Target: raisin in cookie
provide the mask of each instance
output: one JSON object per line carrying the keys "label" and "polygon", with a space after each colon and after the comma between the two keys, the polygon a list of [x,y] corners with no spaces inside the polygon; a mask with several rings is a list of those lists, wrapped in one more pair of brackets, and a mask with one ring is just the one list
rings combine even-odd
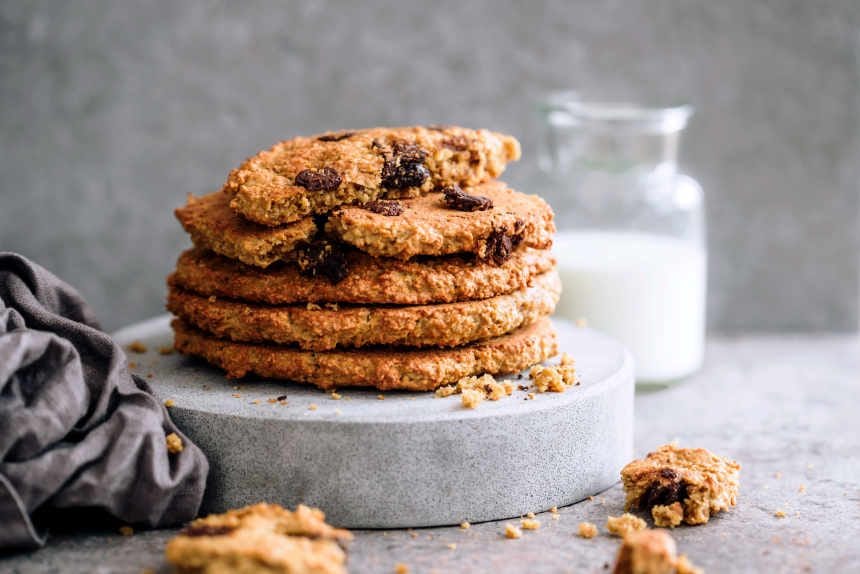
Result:
{"label": "raisin in cookie", "polygon": [[196,246],[209,249],[220,254],[253,266],[266,267],[279,260],[294,258],[296,248],[303,243],[311,241],[317,232],[317,226],[313,217],[307,217],[287,225],[276,227],[269,227],[246,221],[229,208],[230,196],[223,192],[215,192],[199,198],[189,195],[186,205],[175,210],[175,215]]}
{"label": "raisin in cookie", "polygon": [[475,185],[501,175],[507,163],[520,157],[519,143],[513,137],[485,130],[475,130],[458,127],[399,127],[338,132],[309,137],[299,137],[282,142],[250,158],[229,174],[224,190],[233,197],[231,206],[249,220],[272,226],[293,222],[311,214],[325,213],[340,205],[365,203],[384,197],[406,197],[419,195],[440,186],[457,185]]}
{"label": "raisin in cookie", "polygon": [[198,574],[243,573],[298,574],[346,574],[346,555],[340,543],[353,538],[348,531],[334,528],[324,522],[324,516],[321,511],[301,505],[293,512],[273,504],[257,504],[247,507],[195,520],[168,543],[165,552],[167,561],[179,571]]}
{"label": "raisin in cookie", "polygon": [[555,260],[549,250],[526,249],[517,249],[510,259],[500,266],[485,262],[475,262],[466,257],[455,256],[406,261],[375,258],[354,250],[345,254],[344,259],[348,271],[340,281],[333,282],[323,274],[312,276],[293,263],[275,264],[266,269],[248,266],[201,249],[190,249],[179,256],[175,272],[168,279],[169,283],[208,297],[221,297],[276,305],[298,303],[337,303],[415,305],[454,302],[490,298],[526,288],[535,276],[554,268]]}
{"label": "raisin in cookie", "polygon": [[379,201],[363,206],[344,206],[333,211],[326,226],[328,233],[353,246],[374,256],[407,259],[420,255],[436,256],[460,253],[473,253],[481,260],[499,264],[507,260],[519,245],[541,249],[550,248],[555,230],[552,210],[546,202],[537,196],[515,192],[502,182],[492,181],[469,188],[451,187],[417,198],[383,202]]}
{"label": "raisin in cookie", "polygon": [[181,353],[200,357],[225,370],[228,377],[239,378],[251,372],[263,377],[313,384],[323,389],[351,386],[374,387],[380,390],[396,390],[429,391],[471,375],[515,373],[557,354],[556,334],[547,318],[506,335],[485,341],[451,349],[405,350],[383,348],[319,352],[306,351],[291,347],[268,344],[240,343],[218,339],[189,325],[180,319],[175,319],[172,324],[175,336],[175,348]]}
{"label": "raisin in cookie", "polygon": [[214,300],[174,286],[169,292],[167,308],[188,323],[217,337],[236,341],[293,344],[304,350],[324,351],[336,348],[364,347],[374,345],[413,347],[451,347],[499,336],[534,322],[552,313],[559,298],[561,285],[557,272],[551,271],[535,278],[531,286],[511,293],[481,300],[432,305],[402,306],[373,306],[300,304],[288,306],[273,306],[247,303],[223,298]]}
{"label": "raisin in cookie", "polygon": [[626,495],[626,505],[628,509],[636,508],[651,512],[657,526],[675,526],[682,521],[689,525],[705,524],[714,513],[727,510],[735,505],[738,492],[740,465],[735,461],[715,455],[704,449],[685,449],[673,444],[667,444],[650,453],[643,459],[632,461],[623,468],[621,474]]}

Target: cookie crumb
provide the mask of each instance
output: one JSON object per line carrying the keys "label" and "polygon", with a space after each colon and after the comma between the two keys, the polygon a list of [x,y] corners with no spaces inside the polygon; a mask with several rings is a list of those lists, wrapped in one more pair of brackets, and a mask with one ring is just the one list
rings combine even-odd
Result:
{"label": "cookie crumb", "polygon": [[184,448],[183,442],[179,436],[175,433],[170,433],[165,437],[167,449],[168,453],[175,454],[182,452]]}
{"label": "cookie crumb", "polygon": [[133,361],[129,361],[128,364],[128,368],[131,369],[136,369],[138,365],[137,364],[137,363]]}
{"label": "cookie crumb", "polygon": [[779,509],[774,512],[774,517],[782,519],[787,517],[787,513],[783,510]]}
{"label": "cookie crumb", "polygon": [[540,528],[541,524],[539,520],[532,518],[525,518],[521,520],[521,528],[524,530],[537,530]]}
{"label": "cookie crumb", "polygon": [[272,404],[276,404],[277,402],[278,401],[274,398],[268,398],[267,401],[267,403]]}
{"label": "cookie crumb", "polygon": [[463,407],[471,409],[475,409],[483,400],[484,396],[480,391],[472,389],[467,389],[462,392],[461,397],[461,402]]}
{"label": "cookie crumb", "polygon": [[558,513],[558,509],[557,506],[554,506],[549,509],[549,512],[554,513],[552,514]]}
{"label": "cookie crumb", "polygon": [[334,391],[333,390],[330,394],[330,398],[333,400],[340,400],[342,397],[342,395]]}
{"label": "cookie crumb", "polygon": [[597,527],[594,523],[588,522],[580,522],[578,526],[578,536],[586,539],[590,539],[595,537],[598,533]]}
{"label": "cookie crumb", "polygon": [[548,366],[537,364],[530,369],[529,376],[538,392],[564,392],[568,387],[578,385],[579,381],[575,368],[575,362],[568,354],[563,353],[558,364]]}
{"label": "cookie crumb", "polygon": [[334,410],[334,414],[337,416],[341,416],[342,414],[342,410],[338,408]]}
{"label": "cookie crumb", "polygon": [[450,543],[446,545],[448,549],[454,550],[457,548],[457,544],[455,543]]}
{"label": "cookie crumb", "polygon": [[408,574],[410,573],[410,569],[406,564],[402,563],[397,563],[394,570],[395,574]]}
{"label": "cookie crumb", "polygon": [[701,570],[693,565],[686,557],[677,555],[677,548],[674,540],[666,530],[639,530],[625,536],[617,552],[614,574],[652,573],[693,574],[702,574]]}
{"label": "cookie crumb", "polygon": [[610,534],[621,537],[625,536],[632,532],[643,530],[647,528],[647,523],[643,520],[629,513],[624,514],[616,517],[610,516],[607,520],[606,527]]}
{"label": "cookie crumb", "polygon": [[143,342],[136,340],[131,342],[131,343],[127,345],[127,349],[131,352],[135,353],[140,354],[146,353],[148,350],[147,346]]}
{"label": "cookie crumb", "polygon": [[778,471],[773,474],[775,479],[779,480],[783,477],[782,472]]}
{"label": "cookie crumb", "polygon": [[324,306],[327,310],[336,311],[340,310],[339,309],[339,304],[337,303],[325,303]]}
{"label": "cookie crumb", "polygon": [[175,349],[171,346],[161,346],[158,350],[159,354],[162,355],[169,355],[173,354],[174,350]]}
{"label": "cookie crumb", "polygon": [[121,526],[118,530],[121,535],[125,537],[129,537],[133,535],[134,531],[132,527],[131,526],[123,525],[125,526]]}
{"label": "cookie crumb", "polygon": [[509,382],[498,382],[490,373],[479,376],[467,376],[462,378],[455,383],[438,388],[435,392],[436,397],[442,398],[458,394],[465,395],[468,391],[471,396],[470,398],[462,398],[462,404],[468,408],[474,408],[484,399],[496,401],[512,394],[515,386]]}
{"label": "cookie crumb", "polygon": [[409,529],[408,532],[409,536],[413,539],[417,539],[419,536],[418,532],[414,531],[416,530]]}
{"label": "cookie crumb", "polygon": [[575,324],[576,326],[581,328],[585,328],[588,326],[588,322],[586,318],[580,318],[576,319]]}
{"label": "cookie crumb", "polygon": [[522,534],[521,530],[512,524],[509,523],[505,525],[504,532],[504,536],[508,539],[517,539],[521,538]]}
{"label": "cookie crumb", "polygon": [[168,399],[164,401],[164,406],[168,408],[174,407],[176,403],[175,402],[173,399]]}
{"label": "cookie crumb", "polygon": [[385,400],[385,396],[382,394],[378,394],[376,398],[379,400]]}
{"label": "cookie crumb", "polygon": [[309,302],[308,302],[306,306],[306,310],[312,311],[321,310],[322,308],[321,306],[315,303]]}
{"label": "cookie crumb", "polygon": [[651,512],[655,526],[674,528],[682,523],[684,516],[684,509],[680,502],[676,501],[670,505],[656,505],[652,507]]}
{"label": "cookie crumb", "polygon": [[460,529],[465,530],[469,529],[471,526],[471,525],[468,521],[464,521],[459,524]]}
{"label": "cookie crumb", "polygon": [[803,494],[805,494],[807,490],[806,485],[804,484],[800,484],[798,488],[798,493]]}
{"label": "cookie crumb", "polygon": [[527,394],[526,399],[527,400],[534,400],[535,398],[535,394],[530,392],[530,393]]}
{"label": "cookie crumb", "polygon": [[533,512],[529,512],[526,514],[526,518],[530,518],[531,519],[535,518],[535,513]]}
{"label": "cookie crumb", "polygon": [[310,403],[307,408],[311,411],[315,411],[318,409],[318,405],[314,403]]}
{"label": "cookie crumb", "polygon": [[236,398],[241,398],[241,394],[239,393],[233,393],[232,392],[231,397]]}

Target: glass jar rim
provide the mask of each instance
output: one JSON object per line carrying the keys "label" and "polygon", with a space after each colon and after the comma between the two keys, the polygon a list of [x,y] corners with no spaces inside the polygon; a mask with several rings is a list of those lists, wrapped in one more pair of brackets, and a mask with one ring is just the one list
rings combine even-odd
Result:
{"label": "glass jar rim", "polygon": [[658,133],[673,133],[685,128],[689,119],[694,114],[694,107],[686,103],[668,106],[646,106],[624,101],[584,100],[574,91],[558,91],[551,93],[541,101],[540,110],[548,116],[552,115],[554,121],[559,122],[559,114],[563,114],[563,123],[571,126],[585,124],[610,126],[614,128],[623,127]]}

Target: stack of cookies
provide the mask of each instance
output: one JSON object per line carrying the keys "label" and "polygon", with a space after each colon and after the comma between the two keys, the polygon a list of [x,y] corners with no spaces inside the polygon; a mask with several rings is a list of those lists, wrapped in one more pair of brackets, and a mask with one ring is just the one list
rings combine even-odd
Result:
{"label": "stack of cookies", "polygon": [[195,246],[182,254],[169,280],[168,308],[174,315],[175,346],[181,353],[201,357],[225,370],[232,379],[249,374],[313,384],[323,388],[362,386],[390,389],[431,390],[472,375],[515,373],[556,354],[556,337],[548,318],[556,306],[561,287],[550,250],[554,228],[552,210],[540,197],[518,193],[496,179],[510,161],[520,158],[519,144],[514,138],[493,132],[452,127],[406,127],[330,133],[285,141],[248,159],[230,174],[223,190],[190,200],[175,213]]}

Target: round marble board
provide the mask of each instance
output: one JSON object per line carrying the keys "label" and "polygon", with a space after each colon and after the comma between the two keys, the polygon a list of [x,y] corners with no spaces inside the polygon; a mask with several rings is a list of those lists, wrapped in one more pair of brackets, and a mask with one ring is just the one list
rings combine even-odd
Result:
{"label": "round marble board", "polygon": [[[519,390],[498,401],[485,401],[473,410],[462,407],[459,395],[438,399],[433,393],[385,392],[381,401],[377,390],[339,389],[340,401],[310,386],[257,379],[227,380],[221,371],[195,359],[158,352],[173,342],[167,314],[121,329],[114,336],[121,345],[141,340],[148,352],[128,356],[136,365],[133,371],[147,378],[160,399],[175,401],[170,413],[181,430],[209,456],[210,472],[203,512],[218,512],[263,500],[292,507],[300,503],[321,507],[332,524],[350,528],[388,528],[433,526],[503,519],[571,504],[610,487],[618,480],[620,469],[632,456],[634,377],[632,359],[623,347],[601,333],[556,320],[560,349],[574,357],[581,384],[562,393],[542,393],[527,401],[528,391]],[[527,372],[519,379],[515,376],[501,377],[520,385],[529,384]]]}

